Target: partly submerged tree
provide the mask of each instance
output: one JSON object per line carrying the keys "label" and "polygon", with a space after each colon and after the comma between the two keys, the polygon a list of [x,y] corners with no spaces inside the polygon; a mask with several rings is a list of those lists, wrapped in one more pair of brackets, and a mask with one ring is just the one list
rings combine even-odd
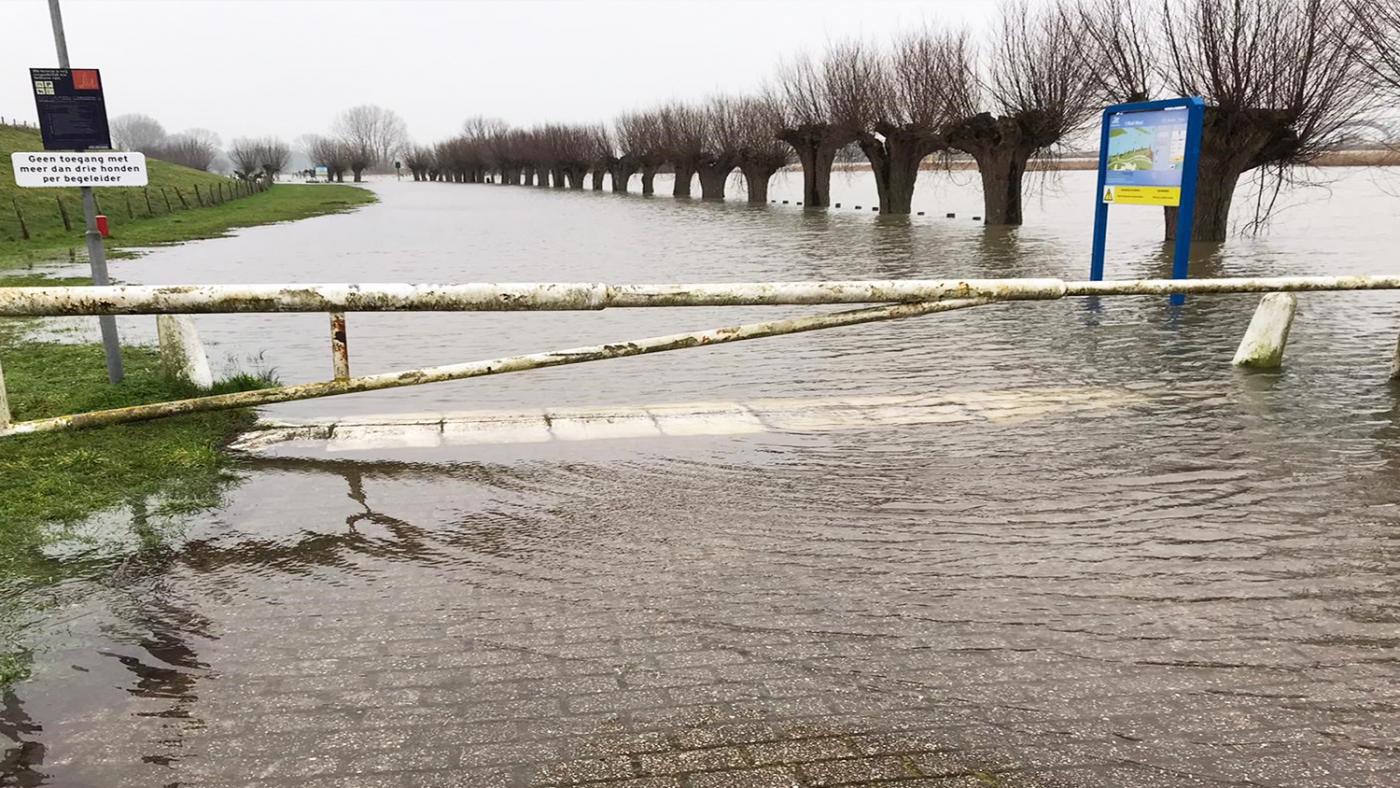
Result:
{"label": "partly submerged tree", "polygon": [[[1256,222],[1267,216],[1279,188],[1288,180],[1292,169],[1336,144],[1371,105],[1359,25],[1349,23],[1346,5],[1332,0],[1167,0],[1158,12],[1135,0],[1083,0],[1076,18],[1087,33],[1090,54],[1110,100],[1122,101],[1165,96],[1201,96],[1206,105],[1193,228],[1193,240],[1222,241],[1227,236],[1229,212],[1241,175],[1253,171],[1260,173],[1259,199],[1255,213]],[[1165,209],[1165,234],[1169,240],[1175,236],[1177,208]],[[1124,22],[1128,20],[1149,20],[1137,27]]]}
{"label": "partly submerged tree", "polygon": [[806,207],[827,207],[830,203],[830,185],[832,166],[837,152],[856,139],[859,129],[850,126],[848,120],[832,116],[826,66],[816,64],[805,54],[780,68],[776,87],[771,89],[771,104],[783,112],[777,137],[792,147],[803,169],[803,199]]}
{"label": "partly submerged tree", "polygon": [[741,159],[742,128],[736,111],[738,102],[727,96],[718,95],[710,98],[698,109],[703,121],[703,154],[694,164],[701,186],[703,200],[723,200],[729,175],[739,166]]}
{"label": "partly submerged tree", "polygon": [[360,105],[346,110],[335,119],[332,130],[346,147],[351,157],[350,167],[356,182],[362,181],[363,170],[388,163],[407,139],[406,126],[400,117],[391,110],[375,105]]}
{"label": "partly submerged tree", "polygon": [[662,146],[667,160],[671,165],[675,174],[673,197],[690,197],[692,193],[692,181],[701,164],[706,160],[706,117],[703,110],[695,106],[679,102],[674,102],[659,110],[662,133]]}
{"label": "partly submerged tree", "polygon": [[779,126],[779,115],[766,99],[746,96],[735,101],[731,109],[737,137],[738,165],[746,184],[749,204],[767,203],[769,183],[774,174],[792,162],[794,157],[790,146],[776,138]]}
{"label": "partly submerged tree", "polygon": [[990,225],[1020,225],[1023,221],[1023,182],[1029,159],[1085,126],[1100,102],[1092,63],[1084,54],[1085,34],[1075,17],[1058,2],[1032,8],[1023,0],[1005,1],[985,57],[985,68],[980,68],[972,48],[961,39],[949,45],[944,75],[946,94],[953,120],[942,129],[948,146],[972,155],[978,166],[983,192],[985,222]]}

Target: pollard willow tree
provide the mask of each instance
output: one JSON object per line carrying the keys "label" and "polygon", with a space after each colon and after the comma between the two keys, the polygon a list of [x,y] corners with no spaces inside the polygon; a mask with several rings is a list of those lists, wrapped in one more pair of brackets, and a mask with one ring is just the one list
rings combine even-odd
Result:
{"label": "pollard willow tree", "polygon": [[742,139],[742,130],[735,110],[738,101],[727,96],[718,95],[710,98],[698,110],[701,116],[704,142],[701,156],[694,164],[701,184],[702,200],[724,200],[725,189],[729,176],[739,165],[741,158],[740,144]]}
{"label": "pollard willow tree", "polygon": [[827,64],[817,65],[805,54],[780,68],[776,87],[771,89],[770,104],[783,112],[777,137],[791,146],[801,165],[803,173],[803,200],[807,207],[827,207],[830,203],[830,183],[832,169],[837,152],[856,140],[859,129],[850,125],[848,120],[832,117]]}
{"label": "pollard willow tree", "polygon": [[[1241,176],[1252,171],[1260,174],[1254,218],[1256,226],[1268,216],[1279,191],[1294,171],[1343,139],[1346,131],[1367,112],[1371,103],[1361,52],[1363,40],[1345,5],[1327,0],[1167,0],[1158,11],[1134,0],[1085,0],[1076,15],[1087,34],[1098,76],[1110,100],[1125,101],[1164,96],[1202,96],[1206,102],[1192,240],[1221,242],[1227,237],[1230,208]],[[1165,236],[1175,238],[1177,208],[1165,208]]]}
{"label": "pollard willow tree", "polygon": [[1083,51],[1085,33],[1068,10],[1058,3],[1031,8],[1022,0],[1004,3],[983,58],[979,58],[964,36],[954,37],[944,52],[943,81],[944,100],[952,120],[942,128],[947,146],[968,153],[977,163],[983,194],[985,222],[989,225],[1019,225],[1023,223],[1023,185],[1029,159],[1050,149],[1068,135],[1085,127],[1100,105],[1101,95],[1097,89],[1091,61]]}
{"label": "pollard willow tree", "polygon": [[792,147],[777,138],[780,116],[767,100],[754,97],[743,97],[734,102],[731,109],[737,134],[738,165],[746,184],[748,201],[751,205],[767,203],[769,184],[773,175],[793,161]]}
{"label": "pollard willow tree", "polygon": [[707,119],[704,111],[697,107],[679,102],[674,102],[657,111],[661,124],[661,145],[667,162],[671,164],[675,177],[673,189],[673,197],[690,197],[695,174],[708,157],[706,149],[707,137]]}
{"label": "pollard willow tree", "polygon": [[[643,133],[642,128],[649,123],[641,113],[631,113],[618,118],[616,134],[606,138],[598,138],[598,163],[609,176],[611,191],[621,193],[628,192],[631,177],[639,169],[642,150],[658,144],[653,134]],[[601,189],[601,180],[595,175],[595,188]],[[644,188],[644,193],[651,194],[650,190]],[[644,181],[644,186],[649,185],[649,181]]]}
{"label": "pollard willow tree", "polygon": [[828,53],[825,86],[831,116],[858,130],[855,142],[869,162],[876,184],[881,212],[903,216],[911,213],[913,192],[921,163],[926,157],[947,147],[940,130],[947,120],[946,77],[950,62],[956,62],[965,37],[934,34],[928,30],[899,40],[890,56],[881,55],[863,43],[853,42],[834,46]]}
{"label": "pollard willow tree", "polygon": [[654,177],[667,162],[668,153],[665,147],[665,131],[662,116],[657,110],[630,114],[619,119],[617,127],[619,146],[635,163],[641,175],[642,195],[654,195]]}

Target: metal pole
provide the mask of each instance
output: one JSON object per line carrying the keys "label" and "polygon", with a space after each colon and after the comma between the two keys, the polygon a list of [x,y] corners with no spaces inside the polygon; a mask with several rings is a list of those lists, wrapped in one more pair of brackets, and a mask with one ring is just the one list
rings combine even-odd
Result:
{"label": "metal pole", "polygon": [[3,371],[0,367],[0,433],[9,427],[11,419],[11,415],[8,404],[8,400]]}
{"label": "metal pole", "polygon": [[[85,239],[94,286],[104,286],[109,284],[104,245],[96,223],[96,201],[91,187],[80,188],[85,216]],[[124,376],[119,339],[115,318],[111,314],[98,317],[104,350],[109,381],[114,384],[121,382]],[[60,68],[71,68],[59,0],[48,0],[56,48]]]}
{"label": "metal pole", "polygon": [[347,339],[346,317],[344,312],[334,312],[330,314],[333,367],[333,376],[335,380],[340,381],[348,380],[350,376]]}

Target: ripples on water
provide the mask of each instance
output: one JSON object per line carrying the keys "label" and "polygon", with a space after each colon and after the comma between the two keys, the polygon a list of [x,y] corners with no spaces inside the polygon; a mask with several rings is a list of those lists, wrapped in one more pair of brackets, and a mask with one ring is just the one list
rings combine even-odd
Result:
{"label": "ripples on water", "polygon": [[[622,639],[683,626],[704,644],[758,663],[792,653],[838,726],[896,714],[855,703],[917,692],[928,718],[964,707],[980,721],[1032,708],[1023,729],[1082,729],[1096,742],[1119,694],[1145,708],[1178,702],[1177,714],[1145,712],[1136,733],[1152,742],[1185,713],[1243,714],[1220,694],[1306,681],[1290,701],[1260,701],[1246,709],[1254,726],[1315,726],[1302,745],[1314,760],[1340,757],[1322,728],[1356,742],[1394,732],[1385,707],[1346,706],[1332,717],[1298,710],[1311,697],[1395,696],[1397,392],[1385,379],[1400,312],[1389,294],[1302,295],[1283,372],[1243,374],[1228,365],[1256,298],[1196,297],[1181,311],[1156,298],[999,305],[895,323],[276,408],[293,415],[875,393],[929,393],[1036,386],[1090,386],[1133,391],[1142,401],[1103,415],[803,435],[483,448],[446,463],[255,460],[225,508],[191,524],[189,539],[167,553],[134,560],[46,624],[40,678],[9,700],[7,735],[30,747],[9,762],[56,775],[216,776],[231,721],[287,703],[349,716],[336,729],[353,730],[394,703],[384,677],[434,667],[393,651],[394,638],[453,638],[508,623],[611,622]],[[237,238],[161,250],[115,270],[127,282],[588,280],[630,282],[966,276],[1084,276],[1092,174],[1068,173],[1018,230],[984,229],[968,220],[976,190],[923,188],[919,209],[962,217],[900,219],[484,186],[382,183],[384,203],[354,214],[244,232]],[[352,368],[364,373],[722,325],[801,310],[700,309],[564,314],[351,316]],[[1286,212],[1269,235],[1202,250],[1194,274],[1396,273],[1376,228],[1390,226],[1391,203],[1373,198],[1369,172],[1345,172],[1327,198]],[[214,352],[239,359],[258,353],[289,382],[327,376],[324,316],[199,317]],[[1113,276],[1162,276],[1169,270],[1156,212],[1122,213],[1109,266]],[[338,658],[322,683],[276,678],[280,659]],[[647,654],[603,657],[603,671],[654,671]],[[355,643],[312,636],[364,627]],[[288,743],[283,757],[315,753]]]}

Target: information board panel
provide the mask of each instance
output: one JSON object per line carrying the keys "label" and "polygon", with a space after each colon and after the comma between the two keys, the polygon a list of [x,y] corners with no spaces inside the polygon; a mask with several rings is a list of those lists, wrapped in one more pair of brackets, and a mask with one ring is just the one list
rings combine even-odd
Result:
{"label": "information board panel", "polygon": [[73,150],[108,149],[112,148],[100,72],[96,69],[31,68],[30,73],[43,142],[45,150]]}
{"label": "information board panel", "polygon": [[16,184],[21,187],[101,187],[144,186],[149,184],[145,156],[141,152],[117,152],[13,152],[11,158]]}
{"label": "information board panel", "polygon": [[[1195,205],[1195,193],[1204,125],[1205,103],[1200,96],[1115,105],[1105,108],[1102,121],[1090,273],[1090,280],[1104,279],[1107,233],[1110,207],[1114,205],[1140,205],[1177,207],[1172,274],[1174,279],[1188,278]],[[1184,295],[1175,292],[1170,299],[1175,306],[1184,303]]]}
{"label": "information board panel", "polygon": [[1180,206],[1182,178],[1186,154],[1189,111],[1185,106],[1171,109],[1116,113],[1108,115],[1108,148],[1106,152],[1106,168],[1102,198],[1105,203]]}

